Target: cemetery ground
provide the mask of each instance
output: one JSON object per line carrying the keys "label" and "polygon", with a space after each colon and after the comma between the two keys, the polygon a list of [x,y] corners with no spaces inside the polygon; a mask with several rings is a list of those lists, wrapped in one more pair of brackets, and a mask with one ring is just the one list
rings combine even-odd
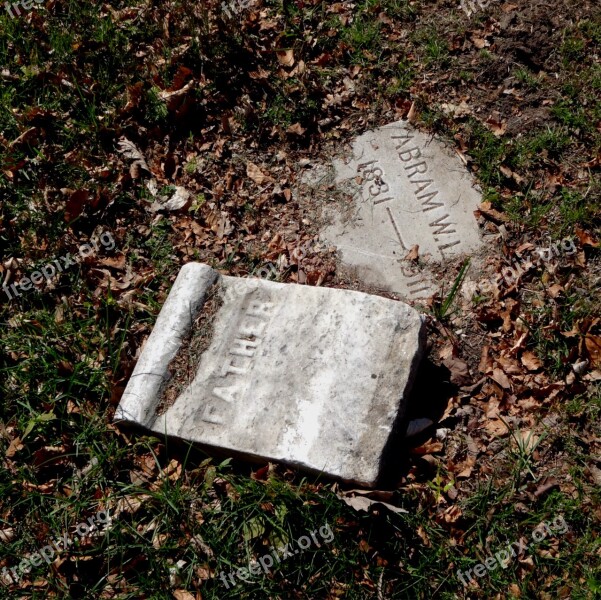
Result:
{"label": "cemetery ground", "polygon": [[[18,578],[1,574],[0,598],[379,598],[596,598],[600,596],[601,346],[599,220],[601,149],[601,12],[597,1],[496,1],[468,17],[454,0],[371,0],[338,3],[258,0],[223,13],[218,2],[74,2],[55,0],[0,20],[0,239],[2,281],[14,284],[108,230],[115,242],[11,299],[1,292],[0,402],[0,568],[17,569]],[[439,295],[416,306],[428,317],[428,355],[415,389],[410,418],[431,418],[437,424],[399,446],[382,488],[370,492],[297,472],[282,465],[251,465],[112,425],[112,418],[139,351],[182,264],[194,260],[240,277],[275,267],[277,281],[372,291],[337,270],[336,254],[318,240],[319,207],[304,196],[300,175],[340,152],[343,144],[364,131],[402,118],[450,142],[484,191],[477,219],[488,240],[478,271],[458,260],[441,275]],[[227,589],[219,578],[327,525],[335,537]],[[507,266],[523,265],[532,251],[569,238],[578,250],[529,267],[516,279],[499,276]],[[18,569],[21,561],[67,533],[73,542],[47,562]],[[104,509],[111,522],[80,536],[76,527]],[[501,568],[490,568],[486,561],[515,542],[516,554]],[[545,539],[533,543],[533,530],[549,523]],[[331,203],[348,201],[333,189]],[[567,528],[549,527],[564,518]]]}

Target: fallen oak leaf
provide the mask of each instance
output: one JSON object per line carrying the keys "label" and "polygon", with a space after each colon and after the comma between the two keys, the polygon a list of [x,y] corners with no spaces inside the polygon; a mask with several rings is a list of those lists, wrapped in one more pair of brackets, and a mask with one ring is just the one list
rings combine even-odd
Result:
{"label": "fallen oak leaf", "polygon": [[[38,492],[42,494],[47,494],[54,493],[57,480],[53,479],[47,483],[39,485],[33,484],[29,482],[23,482],[19,485],[28,492]],[[18,483],[13,481],[13,485],[16,485]]]}
{"label": "fallen oak leaf", "polygon": [[588,466],[588,470],[592,479],[596,486],[601,487],[601,469],[600,469],[595,466],[591,464],[589,465]]}
{"label": "fallen oak leaf", "polygon": [[492,204],[489,202],[482,202],[474,213],[476,217],[483,216],[497,224],[505,223],[509,221],[509,217],[497,210],[492,208]]}
{"label": "fallen oak leaf", "polygon": [[503,437],[508,436],[510,432],[506,425],[502,420],[498,419],[487,419],[487,420],[484,426],[485,430],[491,435],[498,437]]}
{"label": "fallen oak leaf", "polygon": [[556,299],[559,295],[565,291],[562,285],[558,284],[555,284],[546,289],[546,291],[551,298]]}
{"label": "fallen oak leaf", "polygon": [[554,477],[549,477],[544,479],[538,486],[534,493],[535,497],[540,497],[546,494],[553,489],[559,488],[559,482]]}
{"label": "fallen oak leaf", "polygon": [[173,195],[165,201],[157,200],[152,203],[150,207],[150,211],[157,212],[160,210],[173,211],[186,210],[191,205],[192,199],[191,193],[183,187],[177,186]]}
{"label": "fallen oak leaf", "polygon": [[443,443],[439,441],[433,441],[431,440],[419,446],[411,449],[410,452],[411,454],[421,456],[429,454],[433,454],[442,451],[444,447]]}
{"label": "fallen oak leaf", "polygon": [[494,368],[492,375],[489,376],[496,382],[504,389],[511,390],[511,383],[509,379],[503,370],[499,368]]}
{"label": "fallen oak leaf", "polygon": [[[353,490],[350,492],[337,493],[338,498],[340,499],[356,511],[364,511],[369,512],[370,507],[377,505],[382,505],[391,511],[397,514],[408,513],[408,511],[402,508],[393,505],[387,502],[377,499],[368,498],[361,490]],[[345,495],[351,493],[358,493],[361,495],[351,496]],[[370,492],[366,492],[365,493],[370,494]]]}
{"label": "fallen oak leaf", "polygon": [[277,58],[279,63],[284,66],[291,67],[293,66],[295,62],[293,50],[289,49],[287,50],[282,50],[277,52]]}
{"label": "fallen oak leaf", "polygon": [[476,463],[476,456],[469,455],[466,460],[456,465],[456,472],[457,470],[456,478],[469,478],[471,475],[474,467]]}
{"label": "fallen oak leaf", "polygon": [[125,254],[121,253],[114,256],[103,258],[98,261],[102,265],[120,270],[124,270],[126,266],[126,259]]}
{"label": "fallen oak leaf", "polygon": [[268,175],[264,174],[262,170],[255,164],[250,161],[247,165],[247,176],[251,178],[257,185],[262,185],[266,182],[271,182],[275,181]]}
{"label": "fallen oak leaf", "polygon": [[581,245],[583,246],[587,245],[595,248],[599,247],[599,242],[597,241],[581,228],[578,226],[575,227],[575,232],[579,240]]}
{"label": "fallen oak leaf", "polygon": [[586,374],[583,378],[587,381],[601,381],[601,369],[596,369],[591,372]]}
{"label": "fallen oak leaf", "polygon": [[542,363],[538,357],[534,353],[530,351],[525,351],[522,355],[521,362],[527,370],[532,371],[536,371],[542,368]]}
{"label": "fallen oak leaf", "polygon": [[394,496],[394,492],[388,490],[366,489],[353,489],[343,492],[342,491],[342,495],[350,496],[351,495],[359,495],[368,497],[374,500],[382,501],[387,502],[391,500]]}
{"label": "fallen oak leaf", "polygon": [[499,137],[505,134],[507,127],[506,121],[500,121],[491,117],[486,122],[492,132],[495,136]]}
{"label": "fallen oak leaf", "polygon": [[178,589],[173,592],[173,596],[175,600],[196,600],[195,596],[191,593],[187,591],[182,589]]}
{"label": "fallen oak leaf", "polygon": [[0,542],[6,544],[10,542],[14,539],[15,535],[14,529],[12,528],[6,528],[8,529],[4,529],[0,530]]}
{"label": "fallen oak leaf", "polygon": [[306,129],[301,126],[300,123],[295,123],[287,128],[287,133],[290,133],[295,134],[301,136],[306,132]]}
{"label": "fallen oak leaf", "polygon": [[472,380],[467,363],[464,361],[454,356],[450,356],[441,360],[443,364],[451,372],[450,379],[451,383],[460,386],[464,386],[470,384]]}
{"label": "fallen oak leaf", "polygon": [[410,250],[409,253],[405,256],[405,260],[417,261],[419,257],[419,245],[415,244]]}
{"label": "fallen oak leaf", "polygon": [[[83,213],[89,201],[90,196],[88,190],[76,190],[71,193],[65,207],[65,221],[68,223],[75,219]],[[67,191],[64,187],[62,191]]]}
{"label": "fallen oak leaf", "polygon": [[150,173],[150,169],[147,164],[144,156],[141,151],[137,148],[133,142],[124,137],[120,137],[117,148],[119,153],[123,154],[127,158],[139,162],[141,167]]}
{"label": "fallen oak leaf", "polygon": [[585,343],[586,349],[590,357],[592,365],[596,368],[601,366],[601,337],[588,334],[585,337]]}
{"label": "fallen oak leaf", "polygon": [[17,438],[12,439],[7,450],[6,449],[5,456],[8,458],[12,458],[18,451],[22,450],[24,446],[20,437],[15,437]]}
{"label": "fallen oak leaf", "polygon": [[193,88],[195,84],[194,80],[190,80],[186,85],[181,88],[177,90],[171,91],[160,91],[157,95],[161,100],[166,101],[183,95]]}

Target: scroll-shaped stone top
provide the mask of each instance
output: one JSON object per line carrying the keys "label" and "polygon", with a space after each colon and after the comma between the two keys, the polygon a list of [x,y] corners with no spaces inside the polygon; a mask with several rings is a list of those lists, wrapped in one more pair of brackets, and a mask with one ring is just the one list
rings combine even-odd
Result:
{"label": "scroll-shaped stone top", "polygon": [[[374,485],[381,471],[383,454],[403,411],[424,343],[424,320],[412,307],[400,302],[358,292],[221,276],[206,265],[191,263],[183,267],[149,337],[119,405],[115,419],[135,422],[155,432],[201,443],[244,458],[277,461],[366,485]],[[212,285],[217,285],[222,304],[212,318],[212,335],[207,347],[191,369],[191,381],[163,414],[157,415],[162,385],[168,377],[168,367]]]}

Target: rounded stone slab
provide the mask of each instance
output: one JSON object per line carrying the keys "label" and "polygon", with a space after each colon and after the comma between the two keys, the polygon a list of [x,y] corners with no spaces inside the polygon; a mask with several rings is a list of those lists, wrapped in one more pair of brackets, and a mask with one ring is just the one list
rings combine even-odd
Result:
{"label": "rounded stone slab", "polygon": [[[322,232],[322,238],[339,249],[343,264],[354,269],[366,283],[382,287],[408,298],[428,297],[436,290],[436,278],[427,265],[439,265],[451,258],[476,252],[483,245],[473,211],[481,203],[481,196],[460,158],[440,141],[419,131],[405,121],[399,121],[361,135],[354,141],[352,156],[348,161],[335,161],[336,183],[350,183],[356,192],[354,217],[349,220],[336,213],[329,214],[334,223]],[[415,245],[419,245],[419,255],[426,267],[419,269],[404,258]]]}
{"label": "rounded stone slab", "polygon": [[[277,283],[259,279],[243,279],[219,275],[206,265],[192,263],[183,267],[140,357],[114,418],[137,423],[155,432],[193,441],[246,458],[277,461],[373,487],[378,479],[386,449],[402,414],[424,345],[424,325],[421,315],[404,303],[353,291]],[[194,308],[202,310],[197,299],[205,297],[213,281],[217,281],[223,303],[213,318],[211,342],[192,369],[193,379],[162,416],[155,413],[160,400],[157,378],[166,380],[173,347],[181,343],[183,330],[189,330]]]}

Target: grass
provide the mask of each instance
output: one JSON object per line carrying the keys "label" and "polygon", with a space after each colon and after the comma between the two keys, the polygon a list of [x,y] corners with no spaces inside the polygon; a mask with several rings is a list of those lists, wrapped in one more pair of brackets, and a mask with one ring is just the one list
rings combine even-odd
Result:
{"label": "grass", "polygon": [[[554,556],[533,552],[530,571],[518,561],[481,579],[471,598],[513,593],[595,598],[601,585],[594,565],[599,543],[593,509],[600,497],[587,479],[588,443],[578,434],[586,423],[599,422],[601,396],[582,392],[565,401],[565,420],[531,452],[501,438],[498,453],[484,456],[490,476],[460,477],[454,469],[458,456],[403,459],[403,490],[390,492],[389,501],[409,512],[396,515],[379,506],[358,513],[339,499],[337,486],[281,467],[259,470],[163,439],[113,427],[110,418],[181,263],[199,259],[230,271],[257,272],[277,259],[264,257],[263,233],[271,239],[286,216],[275,219],[251,193],[243,172],[248,159],[271,161],[279,149],[314,161],[322,139],[341,139],[402,114],[401,107],[416,100],[419,126],[465,140],[473,169],[488,198],[522,228],[562,236],[598,224],[600,190],[593,167],[588,181],[576,186],[570,167],[580,170],[601,147],[599,131],[601,72],[591,59],[600,46],[599,23],[587,20],[563,31],[557,81],[531,73],[526,67],[511,69],[523,89],[537,94],[556,93],[545,122],[514,136],[497,137],[475,116],[452,122],[433,107],[449,100],[443,77],[470,82],[474,95],[497,59],[492,49],[477,51],[463,64],[451,28],[465,37],[465,27],[452,14],[409,0],[368,0],[345,14],[329,3],[265,2],[265,9],[277,25],[263,30],[250,14],[220,26],[216,8],[175,1],[167,4],[58,2],[46,9],[34,7],[28,21],[0,17],[0,165],[0,250],[3,266],[17,278],[75,249],[98,229],[111,230],[117,242],[115,251],[64,272],[52,286],[8,302],[3,293],[0,309],[0,445],[3,456],[0,484],[0,568],[12,566],[66,532],[76,541],[55,565],[42,564],[23,577],[20,591],[0,587],[0,598],[172,598],[176,589],[209,598],[454,598],[465,592],[455,576],[545,521],[564,514],[570,533],[539,545]],[[565,379],[576,343],[560,334],[598,311],[593,289],[583,299],[576,288],[554,303],[525,305],[532,335],[529,344],[545,362],[545,372]],[[148,192],[114,150],[121,135],[133,140],[152,161],[162,188],[174,185],[164,166],[171,162],[183,172],[196,200],[187,214],[150,213]],[[332,528],[334,540],[293,557],[232,590],[225,590],[218,577],[265,555],[272,546],[293,541],[327,524]],[[569,465],[574,487],[535,497],[532,487],[546,476],[553,452]],[[77,538],[74,527],[102,509],[107,509],[113,521],[99,537]],[[199,86],[180,104],[169,105],[159,95],[181,77],[195,79]],[[220,239],[210,225],[226,212],[236,232],[248,229],[257,239]],[[307,69],[293,74],[278,64],[274,48],[293,48],[296,67],[302,59]],[[66,220],[65,207],[78,189],[91,194],[76,218]],[[447,318],[466,270],[465,263],[436,316]],[[524,181],[507,192],[501,165],[518,171]],[[555,166],[567,169],[563,183],[545,187]],[[221,131],[224,115],[242,126],[229,137]],[[308,131],[301,140],[287,134],[287,127],[298,122]],[[340,84],[351,73],[356,90],[347,94]],[[451,494],[461,486],[462,495],[456,503]]]}
{"label": "grass", "polygon": [[453,286],[440,305],[435,305],[434,310],[434,314],[436,318],[442,321],[449,316],[449,311],[460,289],[469,268],[470,259],[466,259],[463,263],[456,278],[453,283]]}

